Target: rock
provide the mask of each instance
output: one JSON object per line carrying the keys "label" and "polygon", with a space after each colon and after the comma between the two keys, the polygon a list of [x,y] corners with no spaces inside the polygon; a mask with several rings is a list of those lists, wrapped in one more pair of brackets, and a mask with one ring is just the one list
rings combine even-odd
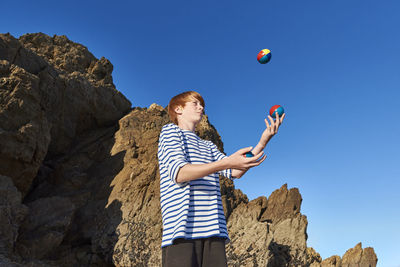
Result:
{"label": "rock", "polygon": [[[161,261],[161,244],[162,226],[159,197],[159,173],[157,155],[158,139],[162,126],[169,122],[166,109],[154,103],[149,108],[131,107],[131,103],[117,90],[112,82],[112,64],[105,58],[96,59],[85,46],[72,42],[65,36],[48,36],[42,33],[24,35],[17,39],[8,34],[0,34],[0,240],[0,265],[25,266],[159,266]],[[300,213],[302,199],[298,188],[288,189],[286,184],[267,197],[262,196],[251,201],[228,178],[220,177],[221,195],[231,241],[227,246],[228,266],[375,266],[377,259],[372,248],[361,249],[361,244],[350,250],[342,258],[335,256],[323,260],[314,249],[307,247],[307,217]],[[220,136],[208,117],[204,115],[195,132],[202,138],[213,142],[222,152],[224,147]]]}
{"label": "rock", "polygon": [[307,257],[306,261],[309,265],[310,263],[310,267],[315,266],[320,266],[322,259],[319,253],[318,253],[311,247],[307,247],[306,251]]}
{"label": "rock", "polygon": [[64,36],[56,36],[50,37],[43,33],[22,35],[18,40],[8,34],[0,34],[0,163],[0,173],[11,177],[17,187],[25,196],[31,187],[32,181],[45,157],[55,157],[67,153],[76,137],[88,130],[112,125],[130,110],[131,104],[120,92],[116,90],[111,77],[112,65],[105,57],[98,60],[82,45],[72,42]]}
{"label": "rock", "polygon": [[[221,177],[220,179],[221,195],[224,211],[225,216],[228,222],[230,216],[235,208],[242,203],[248,203],[249,201],[246,195],[241,192],[243,191],[239,190],[235,190],[234,183],[232,180]],[[262,198],[265,200],[264,205],[266,205],[266,197]]]}
{"label": "rock", "polygon": [[14,245],[18,237],[18,231],[23,219],[27,216],[28,212],[28,208],[21,203],[22,199],[21,194],[14,185],[11,178],[1,175],[0,176],[0,255],[4,255],[9,257],[13,252]]}
{"label": "rock", "polygon": [[362,249],[362,244],[358,243],[355,247],[350,249],[346,251],[342,258],[342,267],[349,267],[353,266],[366,267],[375,267],[377,263],[378,260],[374,251],[373,248],[367,247],[369,248]]}
{"label": "rock", "polygon": [[342,262],[340,257],[336,255],[334,255],[322,261],[320,266],[323,267],[338,267],[342,266]]}
{"label": "rock", "polygon": [[7,72],[7,77],[0,78],[0,114],[0,173],[13,179],[15,186],[25,195],[28,191],[35,176],[47,152],[50,141],[50,126],[43,110],[40,104],[39,85],[40,81],[38,77],[15,65],[11,65],[8,61],[0,60],[8,69],[2,69]]}
{"label": "rock", "polygon": [[[297,189],[287,190],[287,185],[283,185],[279,190],[275,190],[268,199],[261,197],[249,202],[243,202],[235,208],[228,220],[228,231],[232,240],[227,249],[228,258],[233,266],[250,266],[253,264],[263,266],[280,266],[289,264],[300,265],[305,265],[316,260],[308,256],[306,242],[307,236],[306,232],[307,220],[305,216],[295,211],[300,209],[299,205],[297,209],[293,209],[293,203],[297,204],[300,196]],[[284,212],[280,215],[277,209],[290,212]],[[265,214],[269,214],[268,220],[265,219]],[[243,254],[244,251],[248,252]]]}
{"label": "rock", "polygon": [[234,208],[227,222],[228,231],[231,241],[227,246],[227,254],[229,266],[255,266],[260,265],[265,267],[268,262],[269,252],[268,248],[272,240],[271,234],[269,230],[269,226],[267,222],[260,222],[259,218],[262,211],[265,207],[266,199],[262,197],[250,202],[243,202]]}
{"label": "rock", "polygon": [[26,259],[41,259],[48,255],[52,250],[60,245],[70,226],[75,207],[68,198],[58,197],[51,197],[47,198],[41,198],[27,204],[30,210],[30,212],[21,226],[19,230],[20,234],[18,238],[17,249],[22,257]]}
{"label": "rock", "polygon": [[284,219],[296,217],[300,212],[300,208],[302,200],[301,196],[297,188],[295,188],[288,190],[287,188],[287,184],[284,184],[279,190],[275,190],[268,199],[267,208],[262,215],[260,221],[267,221],[271,222],[276,223]]}
{"label": "rock", "polygon": [[0,254],[0,266],[11,267],[24,267],[24,265],[18,263],[11,260]]}

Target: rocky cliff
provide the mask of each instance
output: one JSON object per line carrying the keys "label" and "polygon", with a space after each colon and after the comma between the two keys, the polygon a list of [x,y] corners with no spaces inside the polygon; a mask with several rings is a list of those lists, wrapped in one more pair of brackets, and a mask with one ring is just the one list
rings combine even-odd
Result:
{"label": "rocky cliff", "polygon": [[[162,126],[169,122],[165,108],[154,104],[147,108],[131,108],[131,104],[115,87],[112,80],[113,65],[105,58],[97,59],[82,45],[72,42],[64,36],[49,36],[40,33],[23,35],[18,40],[9,34],[0,34],[0,266],[160,266],[162,228],[159,199],[159,176],[156,152],[159,132]],[[376,266],[377,259],[373,248],[362,248],[361,243],[350,249],[342,257],[334,256],[323,260],[315,250],[307,246],[307,217],[300,212],[302,198],[297,188],[288,189],[286,184],[275,191],[267,198],[263,196],[251,201],[226,178],[221,177],[221,189],[225,213],[232,242],[227,245],[229,266]],[[223,144],[218,133],[205,116],[197,129],[198,135],[204,139],[211,140],[223,151]]]}

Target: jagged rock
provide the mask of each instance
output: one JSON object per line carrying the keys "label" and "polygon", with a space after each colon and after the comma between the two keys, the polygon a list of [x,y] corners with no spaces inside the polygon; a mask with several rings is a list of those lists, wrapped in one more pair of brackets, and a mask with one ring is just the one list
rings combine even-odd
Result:
{"label": "jagged rock", "polygon": [[[222,176],[220,180],[221,193],[221,197],[223,205],[225,217],[228,221],[232,212],[236,207],[242,203],[248,203],[249,201],[246,195],[241,192],[241,190],[235,190],[234,183],[229,179],[224,179]],[[265,206],[266,204],[266,199],[264,196],[265,202]]]}
{"label": "jagged rock", "polygon": [[315,266],[313,265],[319,266],[319,264],[322,260],[322,259],[319,253],[318,253],[311,247],[307,247],[306,254],[307,254],[307,258],[306,262],[311,265],[310,266],[310,267]]}
{"label": "jagged rock", "polygon": [[110,62],[104,58],[97,60],[84,46],[70,41],[64,36],[49,37],[43,33],[22,35],[18,40],[8,34],[0,34],[0,162],[0,172],[12,178],[18,189],[25,195],[28,191],[35,176],[45,156],[54,157],[66,153],[77,136],[88,130],[111,125],[130,110],[131,104],[115,87],[112,83],[111,73],[113,68]]}
{"label": "jagged rock", "polygon": [[260,221],[267,221],[277,223],[283,219],[292,218],[296,216],[296,215],[300,213],[300,208],[302,200],[301,196],[297,188],[293,188],[289,190],[287,188],[287,183],[278,190],[274,191],[271,195],[268,200],[267,207],[268,207],[262,215]]}
{"label": "jagged rock", "polygon": [[376,267],[378,259],[372,247],[368,247],[362,250],[362,244],[358,243],[355,247],[350,249],[346,251],[346,252],[341,259],[339,255],[335,255],[325,259],[321,262],[315,262],[309,266],[312,267]]}
{"label": "jagged rock", "polygon": [[227,247],[227,253],[228,261],[230,266],[255,266],[257,264],[265,267],[269,260],[269,252],[268,248],[271,242],[271,237],[268,223],[259,221],[260,215],[265,206],[266,200],[263,196],[250,202],[242,202],[233,210],[227,222],[228,231],[231,241]]}
{"label": "jagged rock", "polygon": [[375,267],[377,263],[378,260],[374,251],[373,248],[369,247],[362,249],[362,244],[358,243],[355,247],[350,249],[346,251],[342,258],[342,267],[349,267],[353,266],[362,267]]}
{"label": "jagged rock", "polygon": [[[158,137],[163,125],[169,122],[166,109],[154,103],[148,108],[130,108],[130,102],[116,90],[112,82],[112,65],[105,57],[98,60],[82,45],[70,41],[64,36],[50,36],[40,33],[23,35],[18,40],[8,34],[0,34],[0,190],[0,194],[0,265],[23,266],[159,266],[161,261],[161,240],[162,228],[159,198],[159,174],[157,156]],[[342,257],[332,257],[322,261],[318,253],[306,246],[307,234],[307,218],[300,213],[301,196],[297,188],[288,189],[286,185],[273,192],[269,198],[263,196],[251,201],[228,179],[221,177],[221,193],[231,241],[227,246],[228,266],[348,266],[354,264],[376,266],[376,256],[372,248],[361,249],[361,243]],[[205,115],[195,131],[201,138],[213,141],[223,152],[223,143],[217,131]]]}
{"label": "jagged rock", "polygon": [[334,255],[322,261],[320,265],[322,267],[338,267],[342,266],[342,262],[340,257],[336,255]]}
{"label": "jagged rock", "polygon": [[[228,257],[234,266],[250,266],[254,264],[257,266],[285,266],[289,264],[296,265],[305,265],[311,262],[307,254],[306,240],[307,238],[306,230],[307,224],[307,218],[299,213],[300,206],[293,212],[293,203],[297,203],[301,197],[297,189],[287,190],[287,185],[283,185],[280,189],[273,192],[268,200],[264,197],[258,198],[248,203],[244,202],[235,208],[228,220],[228,228],[232,242],[227,248]],[[276,209],[292,211],[279,214]],[[264,214],[269,214],[268,220],[266,220]],[[248,252],[242,256],[238,256],[244,251]]]}
{"label": "jagged rock", "polygon": [[29,189],[33,179],[36,175],[39,168],[47,152],[50,141],[50,126],[40,104],[39,85],[40,81],[38,77],[28,72],[23,69],[4,60],[0,60],[3,66],[3,74],[0,78],[0,163],[0,173],[12,178],[15,185],[19,190],[25,194]]}

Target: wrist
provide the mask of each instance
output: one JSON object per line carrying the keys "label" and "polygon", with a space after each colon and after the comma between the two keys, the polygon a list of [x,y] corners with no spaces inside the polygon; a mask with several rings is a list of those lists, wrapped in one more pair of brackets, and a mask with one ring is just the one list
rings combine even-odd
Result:
{"label": "wrist", "polygon": [[269,137],[265,137],[267,138],[262,138],[259,142],[259,146],[263,147],[262,148],[261,150],[263,150],[271,138]]}
{"label": "wrist", "polygon": [[225,157],[227,158],[222,158],[224,159],[220,160],[221,170],[229,169],[233,168],[232,167],[230,163],[229,157]]}

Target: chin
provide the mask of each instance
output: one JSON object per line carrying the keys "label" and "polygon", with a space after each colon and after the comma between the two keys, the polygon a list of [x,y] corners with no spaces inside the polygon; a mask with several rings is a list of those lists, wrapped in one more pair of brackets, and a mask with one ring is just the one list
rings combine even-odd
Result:
{"label": "chin", "polygon": [[203,118],[201,117],[195,120],[195,122],[196,126],[198,123],[200,123],[201,119]]}

